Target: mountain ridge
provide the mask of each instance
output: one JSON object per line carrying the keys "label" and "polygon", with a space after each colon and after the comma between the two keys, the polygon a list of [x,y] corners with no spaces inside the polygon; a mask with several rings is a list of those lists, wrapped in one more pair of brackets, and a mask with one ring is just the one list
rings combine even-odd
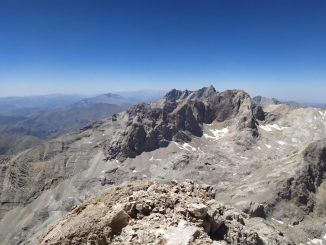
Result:
{"label": "mountain ridge", "polygon": [[[284,236],[290,242],[285,244],[295,244],[323,240],[325,218],[322,212],[326,198],[324,190],[325,142],[320,140],[326,138],[326,111],[312,108],[298,108],[282,104],[272,105],[264,108],[254,103],[247,93],[237,90],[226,91],[210,93],[189,99],[190,92],[174,92],[172,98],[168,96],[148,104],[139,104],[99,122],[94,123],[78,131],[61,136],[34,148],[2,161],[0,174],[0,201],[1,205],[0,238],[10,244],[20,243],[33,244],[46,232],[48,227],[55,223],[74,206],[82,203],[90,198],[126,181],[143,180],[154,180],[160,182],[189,179],[214,186],[217,200],[249,213],[254,213],[267,224],[272,227],[269,233],[281,229]],[[253,225],[250,217],[247,223]],[[187,95],[179,99],[182,94]]]}

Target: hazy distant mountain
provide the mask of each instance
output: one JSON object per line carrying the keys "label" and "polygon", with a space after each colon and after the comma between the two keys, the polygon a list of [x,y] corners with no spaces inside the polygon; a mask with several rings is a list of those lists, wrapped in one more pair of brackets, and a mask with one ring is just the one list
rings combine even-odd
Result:
{"label": "hazy distant mountain", "polygon": [[252,98],[253,102],[263,107],[270,105],[280,104],[280,101],[276,100],[278,99],[273,98],[269,98],[261,96],[256,96]]}
{"label": "hazy distant mountain", "polygon": [[162,97],[168,91],[162,90],[138,90],[140,91],[122,92],[115,93],[126,98],[128,98],[129,102],[133,103],[133,104],[137,103],[146,102],[150,102],[154,100],[156,100]]}
{"label": "hazy distant mountain", "polygon": [[0,155],[8,155],[30,148],[43,142],[43,140],[37,137],[29,135],[24,135],[10,134],[1,132],[0,135]]}
{"label": "hazy distant mountain", "polygon": [[309,107],[322,108],[326,108],[326,103],[311,103],[307,102],[309,103],[304,103],[305,106]]}
{"label": "hazy distant mountain", "polygon": [[163,92],[159,91],[145,90],[134,92],[127,92],[119,94],[108,93],[88,98],[83,98],[77,95],[55,95],[0,98],[0,154],[9,154],[17,152],[38,144],[43,141],[57,136],[61,134],[77,130],[97,121],[101,120],[116,113],[123,111],[131,105],[142,102],[147,102],[159,98]]}
{"label": "hazy distant mountain", "polygon": [[30,109],[52,109],[66,106],[75,103],[83,98],[85,96],[77,95],[67,95],[55,94],[53,95],[27,96],[17,97],[19,96],[8,97],[4,97],[0,98],[0,114],[12,114],[10,115],[24,114],[24,110],[30,111]]}
{"label": "hazy distant mountain", "polygon": [[132,104],[132,99],[127,98],[120,95],[111,93],[109,93],[100,95],[90,98],[86,98],[79,101],[74,105],[80,107],[88,106],[96,104],[113,104],[121,106],[129,105]]}
{"label": "hazy distant mountain", "polygon": [[263,107],[266,107],[270,105],[274,105],[283,104],[288,105],[292,107],[303,107],[305,106],[299,103],[294,101],[281,101],[275,98],[269,98],[261,96],[256,96],[252,98],[252,100],[254,103]]}
{"label": "hazy distant mountain", "polygon": [[59,135],[65,133],[76,130],[94,122],[105,118],[109,116],[124,110],[128,107],[127,105],[123,106],[112,104],[99,103],[95,104],[86,105],[82,107],[75,105],[41,112],[34,117],[29,117],[6,126],[4,130],[5,132],[10,134],[29,135],[37,137],[41,139],[48,139]]}
{"label": "hazy distant mountain", "polygon": [[29,148],[38,144],[43,141],[68,132],[77,130],[90,124],[96,121],[101,120],[118,112],[125,110],[130,104],[127,99],[115,94],[104,94],[92,98],[80,99],[80,96],[67,96],[61,95],[39,96],[0,98],[0,154],[11,154]]}

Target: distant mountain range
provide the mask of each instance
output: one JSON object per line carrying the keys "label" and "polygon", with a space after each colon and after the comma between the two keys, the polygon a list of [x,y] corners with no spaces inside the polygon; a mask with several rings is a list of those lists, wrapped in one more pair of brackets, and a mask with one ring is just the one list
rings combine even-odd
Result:
{"label": "distant mountain range", "polygon": [[77,95],[56,95],[40,96],[12,97],[0,98],[0,155],[7,154],[11,154],[34,146],[45,140],[50,139],[64,133],[74,131],[119,112],[123,111],[131,105],[142,102],[147,102],[160,97],[163,92],[157,91],[149,91],[130,92],[126,92],[118,94],[109,93],[87,98]]}
{"label": "distant mountain range", "polygon": [[[44,141],[58,136],[64,133],[75,131],[97,121],[101,120],[126,109],[130,106],[139,103],[150,102],[162,97],[166,91],[148,90],[141,90],[132,92],[108,93],[86,98],[80,95],[50,95],[0,98],[0,155],[12,154],[29,148],[39,144]],[[252,102],[262,107],[272,105],[285,104],[295,108],[308,106],[321,108],[326,107],[326,105],[306,104],[303,105],[295,102],[282,102],[274,98],[268,98],[260,96],[252,97]],[[187,90],[182,94],[172,94],[178,90],[174,90],[169,93],[170,96],[178,96],[184,99],[187,97],[192,100],[195,94]],[[216,92],[213,88],[209,87],[209,92]]]}
{"label": "distant mountain range", "polygon": [[16,96],[8,97],[4,97],[0,98],[0,115],[14,115],[28,113],[30,109],[46,110],[51,109],[62,107],[73,104],[80,100],[84,98],[84,96],[78,95],[65,95],[57,94],[59,95],[52,94],[54,95],[27,96],[20,97]]}
{"label": "distant mountain range", "polygon": [[256,96],[252,98],[253,102],[263,107],[269,106],[270,105],[274,105],[283,104],[288,105],[292,107],[305,107],[305,105],[294,101],[281,101],[275,98],[268,98],[261,96]]}

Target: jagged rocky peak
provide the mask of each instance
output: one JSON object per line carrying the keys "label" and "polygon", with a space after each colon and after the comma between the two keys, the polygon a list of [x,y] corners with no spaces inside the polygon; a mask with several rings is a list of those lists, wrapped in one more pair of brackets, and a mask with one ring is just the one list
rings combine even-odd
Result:
{"label": "jagged rocky peak", "polygon": [[269,98],[261,96],[256,96],[252,98],[252,99],[254,103],[263,107],[269,106],[270,105],[274,105],[281,104],[281,102],[274,98]]}
{"label": "jagged rocky peak", "polygon": [[[326,169],[326,139],[322,139],[311,143],[305,148],[299,156],[298,162],[301,163],[294,176],[286,181],[280,191],[279,194],[280,197],[286,200],[290,200],[294,204],[308,214],[311,212],[317,213],[317,215],[321,215],[320,211],[325,209],[325,198],[323,190],[326,186],[322,186],[323,180],[325,179]],[[293,209],[296,206],[292,206]],[[291,216],[288,213],[287,216]],[[319,187],[321,189],[318,191]]]}
{"label": "jagged rocky peak", "polygon": [[192,91],[186,90],[183,91],[174,89],[170,90],[164,97],[165,99],[169,101],[185,100],[192,100],[199,99],[211,96],[217,93],[217,92],[213,86],[211,85],[207,87],[204,87],[196,91]]}
{"label": "jagged rocky peak", "polygon": [[160,102],[160,106],[153,106],[153,104],[139,104],[128,109],[126,113],[128,118],[124,132],[113,141],[109,142],[105,147],[108,155],[108,159],[118,159],[123,160],[129,157],[135,157],[143,152],[148,152],[159,148],[168,146],[171,141],[182,142],[186,142],[191,141],[192,137],[201,137],[203,134],[203,124],[209,124],[214,121],[221,122],[230,121],[229,123],[235,126],[239,130],[248,130],[252,136],[257,135],[256,121],[253,109],[254,107],[251,98],[246,92],[239,90],[227,90],[218,94],[213,86],[209,86],[194,92],[186,91],[171,90]]}

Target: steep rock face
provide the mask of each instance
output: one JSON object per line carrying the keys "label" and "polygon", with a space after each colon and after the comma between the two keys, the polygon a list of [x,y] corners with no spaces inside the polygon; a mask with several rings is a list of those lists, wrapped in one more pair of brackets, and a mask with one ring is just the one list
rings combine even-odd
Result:
{"label": "steep rock face", "polygon": [[211,121],[215,120],[219,122],[225,121],[234,118],[238,118],[237,124],[237,128],[240,130],[247,128],[250,129],[256,129],[256,125],[255,118],[253,114],[253,105],[251,99],[249,95],[243,91],[237,90],[227,90],[217,95],[208,98],[208,103],[210,108],[211,114],[209,120]]}
{"label": "steep rock face", "polygon": [[161,147],[166,147],[171,141],[182,142],[190,141],[192,136],[201,137],[203,133],[202,128],[203,123],[210,123],[214,121],[223,122],[230,120],[235,120],[236,126],[239,131],[249,131],[252,136],[257,136],[256,119],[254,113],[254,107],[249,95],[243,91],[235,90],[230,90],[220,93],[216,93],[214,87],[208,87],[195,92],[172,90],[164,97],[164,103],[143,104],[132,107],[126,111],[127,117],[126,129],[112,142],[107,142],[105,146],[108,159],[116,159],[123,160],[129,157],[134,157],[144,152],[152,151]]}
{"label": "steep rock face", "polygon": [[89,161],[95,153],[94,148],[87,149],[87,151],[83,152],[83,147],[79,146],[75,148],[74,144],[85,137],[87,138],[87,132],[82,132],[79,134],[68,135],[63,138],[59,138],[45,143],[34,148],[21,153],[14,157],[4,159],[0,166],[1,167],[0,192],[0,204],[1,202],[0,219],[5,212],[15,207],[30,203],[45,191],[54,187],[63,180],[72,176],[77,173],[82,171],[88,168]]}
{"label": "steep rock face", "polygon": [[6,172],[2,177],[2,185],[0,199],[1,203],[9,208],[21,204],[25,204],[38,196],[40,192],[49,188],[53,185],[60,179],[65,177],[64,165],[59,162],[55,164],[47,161],[51,156],[46,148],[51,147],[50,154],[57,154],[62,152],[61,145],[49,144],[45,144],[36,148],[37,150],[27,152],[21,156],[19,156],[10,163],[5,163],[6,168]]}
{"label": "steep rock face", "polygon": [[[282,237],[277,229],[267,225],[259,219],[253,219],[249,221],[249,216],[233,208],[219,203],[213,199],[214,193],[212,187],[205,185],[198,185],[191,181],[180,183],[173,181],[165,184],[160,184],[148,182],[134,182],[114,188],[86,203],[73,209],[71,213],[63,220],[49,230],[47,234],[41,239],[40,244],[163,244],[249,244],[254,245],[272,244],[293,244],[288,238]],[[261,233],[258,227],[265,230]]]}
{"label": "steep rock face", "polygon": [[301,207],[308,213],[314,210],[315,204],[315,195],[318,189],[321,185],[325,179],[326,167],[326,139],[316,141],[308,145],[300,157],[302,157],[302,166],[297,172],[295,176],[287,180],[284,187],[280,193],[280,197],[294,201],[295,204]]}

